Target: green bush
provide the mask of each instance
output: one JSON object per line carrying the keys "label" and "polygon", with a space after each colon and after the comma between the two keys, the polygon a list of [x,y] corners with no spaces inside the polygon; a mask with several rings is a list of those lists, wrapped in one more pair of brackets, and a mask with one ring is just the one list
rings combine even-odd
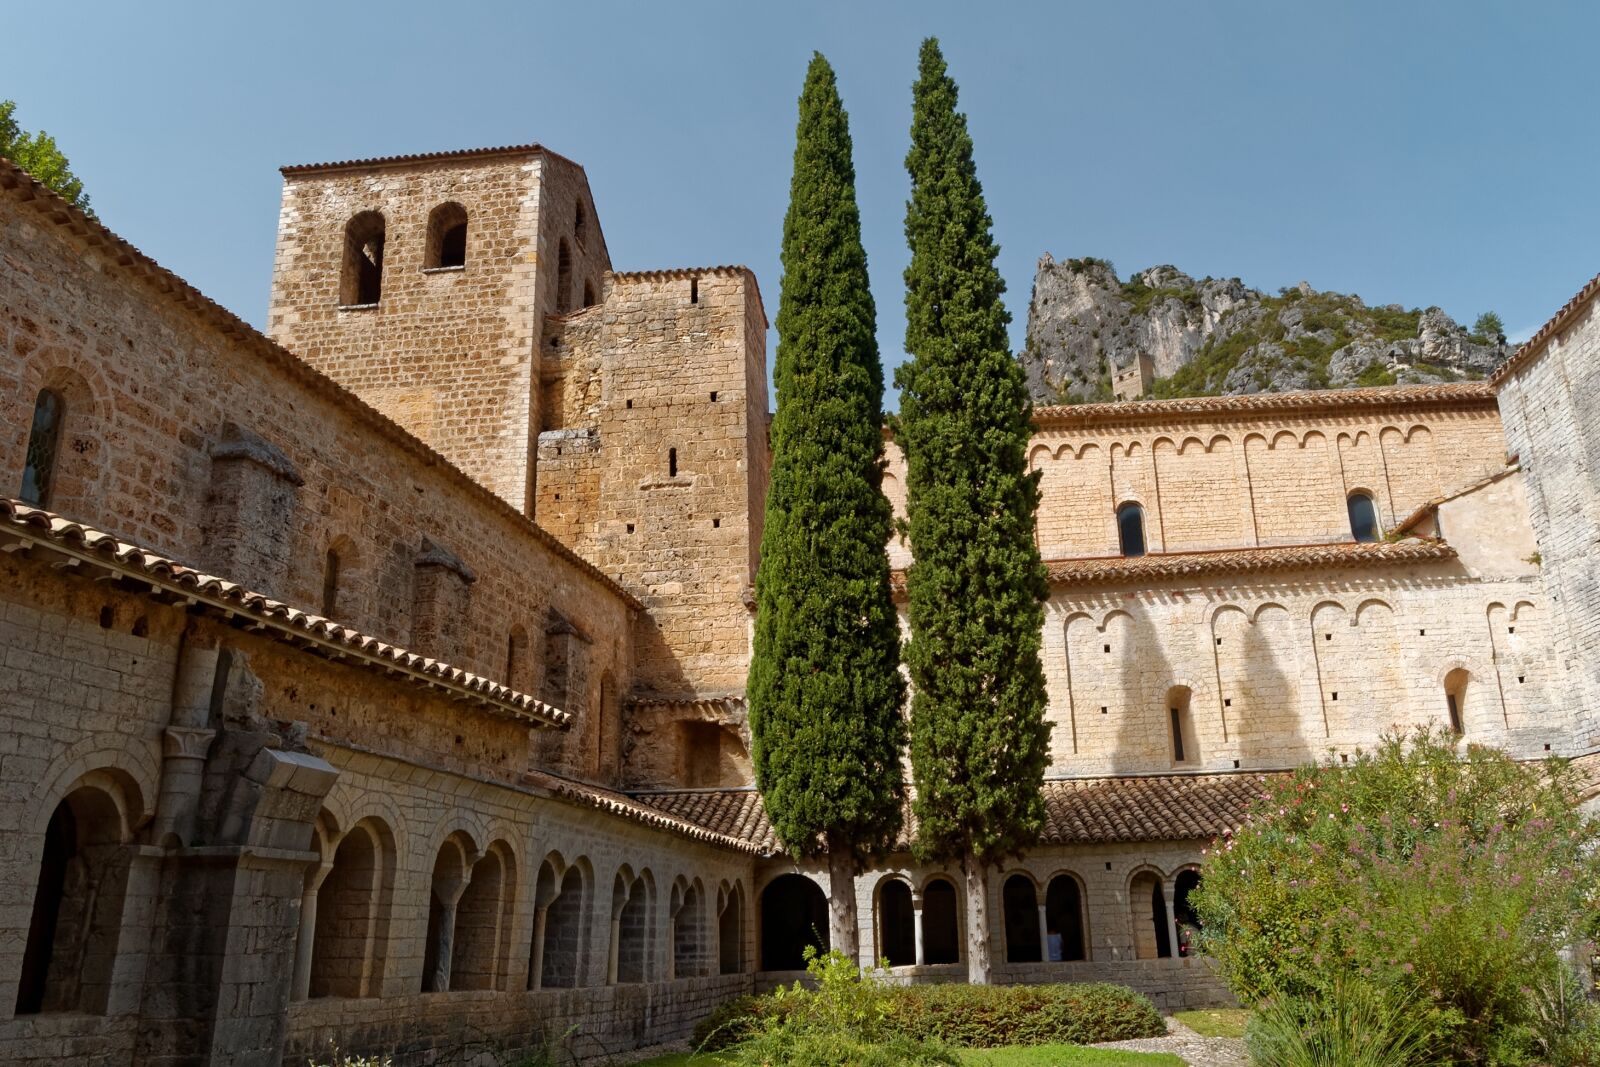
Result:
{"label": "green bush", "polygon": [[1421,730],[1411,737],[1386,736],[1373,754],[1358,754],[1351,764],[1305,768],[1275,785],[1266,785],[1243,826],[1208,851],[1203,888],[1191,898],[1203,923],[1202,945],[1243,1002],[1278,1001],[1301,1016],[1338,1018],[1357,983],[1421,1020],[1441,1058],[1462,1062],[1526,1063],[1556,1045],[1578,1022],[1545,1011],[1542,990],[1574,979],[1562,951],[1591,936],[1600,898],[1600,827],[1578,810],[1576,780],[1564,762],[1523,765],[1496,751],[1474,746],[1458,753],[1454,737]]}
{"label": "green bush", "polygon": [[1246,1044],[1255,1067],[1414,1067],[1435,1062],[1429,1051],[1432,1037],[1425,1016],[1410,1011],[1410,1005],[1363,984],[1336,982],[1325,997],[1310,999],[1284,997],[1262,1003],[1247,1023]]}
{"label": "green bush", "polygon": [[809,965],[819,988],[814,992],[797,987],[762,996],[747,996],[724,1004],[696,1026],[693,1043],[706,1051],[730,1048],[761,1039],[765,1035],[815,1030],[863,1035],[867,1040],[928,1039],[955,1047],[974,1048],[1053,1043],[1084,1044],[1162,1035],[1166,1031],[1160,1014],[1147,998],[1123,987],[1106,984],[1061,984],[1026,986],[974,986],[963,984],[912,986],[888,985],[860,973],[835,953]]}

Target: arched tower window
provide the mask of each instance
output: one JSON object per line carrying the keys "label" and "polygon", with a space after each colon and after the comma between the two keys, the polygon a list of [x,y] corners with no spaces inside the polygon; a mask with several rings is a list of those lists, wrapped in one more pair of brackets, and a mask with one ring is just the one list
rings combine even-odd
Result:
{"label": "arched tower window", "polygon": [[571,247],[564,238],[560,243],[558,259],[558,272],[556,298],[556,310],[558,314],[565,313],[573,309],[573,274]]}
{"label": "arched tower window", "polygon": [[326,554],[322,598],[322,615],[326,618],[332,618],[337,608],[341,561],[338,551],[330,547]]}
{"label": "arched tower window", "polygon": [[1456,668],[1447,674],[1444,681],[1445,696],[1450,728],[1453,733],[1461,736],[1465,731],[1465,721],[1466,701],[1470,680],[1470,673],[1462,668]]}
{"label": "arched tower window", "polygon": [[1117,521],[1120,551],[1122,556],[1131,558],[1143,556],[1146,552],[1143,510],[1141,504],[1129,502],[1120,506],[1117,511]]}
{"label": "arched tower window", "polygon": [[379,302],[381,295],[385,233],[385,220],[381,213],[369,211],[355,215],[347,225],[345,235],[345,250],[339,302],[347,306],[373,305]]}
{"label": "arched tower window", "polygon": [[1176,686],[1168,691],[1166,700],[1172,757],[1173,764],[1191,764],[1199,761],[1198,744],[1191,709],[1190,690],[1184,686]]}
{"label": "arched tower window", "polygon": [[1347,499],[1347,507],[1351,531],[1354,541],[1368,543],[1379,541],[1381,535],[1376,506],[1372,496],[1365,492],[1354,492]]}
{"label": "arched tower window", "polygon": [[61,425],[64,420],[65,406],[59,394],[49,389],[41,389],[36,396],[19,498],[25,502],[40,507],[48,506],[51,484],[59,449]]}
{"label": "arched tower window", "polygon": [[465,209],[459,203],[447,202],[436,207],[430,214],[424,263],[424,267],[430,269],[460,267],[465,266],[468,229],[468,217]]}
{"label": "arched tower window", "polygon": [[586,245],[588,234],[588,214],[584,205],[581,201],[576,204],[574,223],[574,236],[580,247]]}
{"label": "arched tower window", "polygon": [[596,290],[592,280],[586,280],[584,284],[583,303],[584,308],[593,306],[598,302],[596,296]]}

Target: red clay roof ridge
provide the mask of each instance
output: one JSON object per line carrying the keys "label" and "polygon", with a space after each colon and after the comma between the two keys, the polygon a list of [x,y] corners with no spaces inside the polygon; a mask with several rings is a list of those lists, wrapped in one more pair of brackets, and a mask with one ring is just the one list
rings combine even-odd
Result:
{"label": "red clay roof ridge", "polygon": [[338,170],[388,167],[438,161],[476,159],[522,155],[546,155],[583,170],[580,164],[535,142],[526,144],[470,148],[390,155],[326,162],[283,165],[278,170],[286,176]]}
{"label": "red clay roof ridge", "polygon": [[1544,349],[1550,340],[1572,322],[1583,308],[1600,293],[1600,273],[1592,278],[1542,326],[1510,356],[1491,372],[1487,382],[1496,387],[1508,376]]}

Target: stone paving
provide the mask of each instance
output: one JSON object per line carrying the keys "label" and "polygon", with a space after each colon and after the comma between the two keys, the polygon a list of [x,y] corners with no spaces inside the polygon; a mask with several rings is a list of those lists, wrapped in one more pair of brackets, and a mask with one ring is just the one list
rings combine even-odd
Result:
{"label": "stone paving", "polygon": [[1130,1040],[1098,1044],[1091,1047],[1144,1052],[1164,1052],[1176,1054],[1192,1067],[1249,1067],[1250,1062],[1245,1052],[1243,1040],[1233,1038],[1207,1038],[1169,1016],[1166,1020],[1168,1032],[1166,1037]]}

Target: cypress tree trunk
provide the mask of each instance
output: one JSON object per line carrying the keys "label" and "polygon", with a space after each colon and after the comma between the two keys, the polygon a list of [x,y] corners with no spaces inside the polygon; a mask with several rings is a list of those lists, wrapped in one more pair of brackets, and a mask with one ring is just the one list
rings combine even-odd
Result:
{"label": "cypress tree trunk", "polygon": [[830,944],[832,949],[842,953],[853,963],[860,964],[860,952],[858,918],[855,893],[856,857],[854,847],[843,834],[830,833],[827,845],[829,874],[830,920]]}
{"label": "cypress tree trunk", "polygon": [[926,859],[962,863],[965,871],[969,978],[983,984],[992,978],[986,872],[994,861],[1033,845],[1045,820],[1041,787],[1049,743],[1040,647],[1047,579],[1034,538],[1039,476],[1026,470],[1032,411],[1022,370],[1011,354],[991,224],[976,174],[972,142],[936,40],[924,41],[913,97],[912,145],[906,160],[913,186],[905,224],[912,259],[905,272],[908,362],[900,367],[901,407],[893,429],[907,460],[907,513],[912,562],[906,581],[910,634],[905,657],[913,688],[910,749],[916,791],[917,851]]}
{"label": "cypress tree trunk", "polygon": [[968,916],[967,933],[968,981],[973,984],[990,984],[992,980],[992,966],[987,894],[987,864],[969,847],[964,858],[965,892]]}
{"label": "cypress tree trunk", "polygon": [[886,551],[893,515],[881,488],[883,471],[882,396],[884,383],[858,209],[848,123],[830,66],[816,54],[801,94],[789,209],[784,222],[782,279],[774,376],[778,406],[770,429],[773,455],[756,592],[757,612],[748,690],[755,776],[773,829],[787,851],[799,859],[828,854],[831,945],[858,958],[854,878],[858,857],[892,843],[902,819],[905,680],[899,671],[900,641]]}

